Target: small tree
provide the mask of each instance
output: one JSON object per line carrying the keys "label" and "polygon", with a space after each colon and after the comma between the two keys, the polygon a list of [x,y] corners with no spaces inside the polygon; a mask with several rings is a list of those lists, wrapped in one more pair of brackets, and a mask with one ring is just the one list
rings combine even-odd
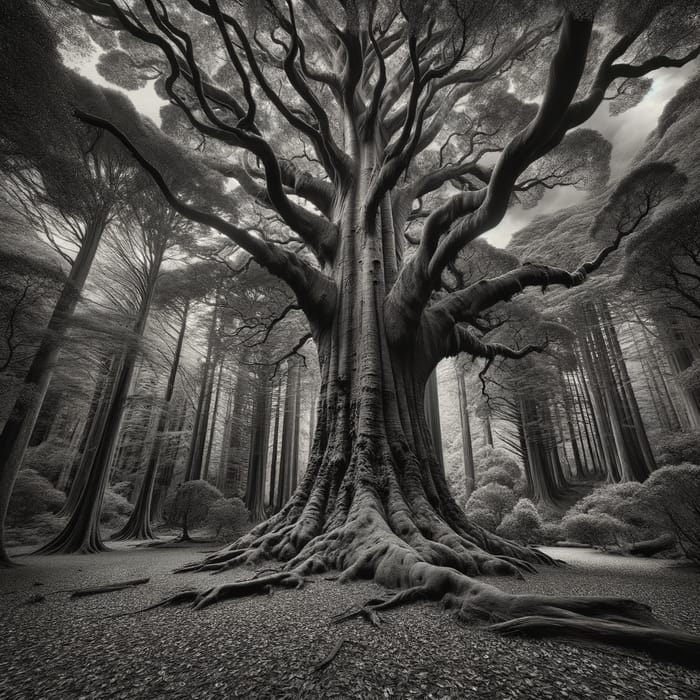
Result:
{"label": "small tree", "polygon": [[190,541],[189,527],[199,527],[206,524],[210,506],[216,501],[223,498],[223,494],[213,486],[204,480],[197,480],[182,483],[165,504],[165,521],[167,525],[172,526],[182,527],[181,541]]}
{"label": "small tree", "polygon": [[236,497],[228,499],[222,498],[214,502],[210,507],[208,513],[208,521],[209,525],[215,532],[215,536],[218,540],[222,535],[228,536],[234,533],[240,533],[246,526],[249,521],[249,513],[241,499]]}

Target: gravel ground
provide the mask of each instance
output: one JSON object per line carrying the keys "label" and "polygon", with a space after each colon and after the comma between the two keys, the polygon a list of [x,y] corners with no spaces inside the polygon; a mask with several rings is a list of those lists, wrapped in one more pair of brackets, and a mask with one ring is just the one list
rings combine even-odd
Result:
{"label": "gravel ground", "polygon": [[[700,673],[606,647],[579,647],[567,642],[504,638],[472,626],[459,625],[449,613],[431,604],[417,604],[383,614],[386,623],[378,630],[356,619],[334,627],[328,622],[331,615],[383,591],[371,583],[338,584],[320,579],[298,591],[276,591],[274,595],[224,602],[197,613],[187,608],[161,609],[113,620],[109,615],[141,608],[177,591],[249,576],[249,572],[235,572],[213,579],[205,574],[172,575],[174,567],[201,556],[202,545],[188,549],[119,549],[97,556],[27,557],[23,568],[0,573],[0,699],[197,698],[509,698],[681,699],[700,698]],[[524,581],[491,579],[510,591],[626,596],[651,604],[662,620],[700,633],[700,579],[698,572],[658,560],[630,559],[578,549],[547,550],[574,565],[570,568],[545,571]],[[129,590],[76,599],[60,591],[149,576],[151,583]],[[314,673],[312,667],[328,655],[339,640],[346,640],[333,663]],[[26,603],[36,595],[47,596],[41,603]]]}

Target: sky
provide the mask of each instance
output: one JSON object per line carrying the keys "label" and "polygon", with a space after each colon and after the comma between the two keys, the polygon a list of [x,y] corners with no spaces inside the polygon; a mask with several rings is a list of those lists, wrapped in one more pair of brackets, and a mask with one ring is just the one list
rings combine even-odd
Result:
{"label": "sky", "polygon": [[[609,113],[608,103],[604,103],[584,126],[598,131],[612,144],[611,167],[611,181],[616,180],[624,174],[633,158],[655,127],[665,105],[677,91],[700,66],[700,58],[679,69],[661,69],[648,75],[653,81],[651,88],[639,104],[615,117]],[[499,225],[484,235],[492,245],[501,248],[506,246],[515,232],[527,225],[536,217],[552,213],[561,209],[576,205],[587,198],[587,193],[570,187],[564,187],[548,191],[535,207],[527,210],[517,206],[511,207]],[[159,111],[163,103],[149,83],[145,88],[127,93],[137,109],[156,123],[160,122]],[[94,62],[74,62],[66,55],[67,64],[100,85],[114,87],[99,75]]]}
{"label": "sky", "polygon": [[[626,171],[634,157],[656,125],[665,105],[700,66],[700,61],[696,60],[679,69],[662,69],[649,74],[653,81],[651,88],[639,104],[617,116],[610,115],[607,102],[603,104],[584,126],[598,131],[612,144],[611,167],[611,181],[619,179]],[[575,205],[587,198],[587,193],[570,187],[548,191],[536,207],[526,210],[519,207],[511,207],[500,224],[484,236],[490,243],[498,247],[505,247],[514,233],[528,224],[536,217]]]}

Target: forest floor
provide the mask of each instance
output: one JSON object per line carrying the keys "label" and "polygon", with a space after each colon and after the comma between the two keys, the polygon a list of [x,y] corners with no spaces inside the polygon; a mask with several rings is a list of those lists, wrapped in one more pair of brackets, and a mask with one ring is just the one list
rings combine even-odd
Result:
{"label": "forest floor", "polygon": [[[383,591],[377,585],[361,582],[340,585],[320,578],[301,590],[276,591],[274,595],[224,602],[197,613],[185,607],[156,609],[139,615],[111,618],[113,614],[140,609],[176,592],[251,576],[249,571],[239,569],[215,578],[203,573],[173,575],[173,568],[199,557],[211,544],[174,548],[136,549],[120,544],[105,555],[22,557],[23,567],[0,573],[0,699],[189,698],[488,698],[494,700],[510,698],[638,698],[682,700],[700,697],[700,673],[611,647],[577,646],[567,641],[501,637],[474,626],[459,625],[448,612],[432,604],[416,604],[382,614],[385,622],[379,629],[357,619],[334,626],[330,616]],[[613,595],[631,597],[651,605],[660,619],[700,634],[700,572],[665,560],[627,558],[583,549],[547,548],[548,553],[572,563],[570,568],[544,569],[524,580],[488,579],[509,591],[583,595]],[[151,582],[128,590],[72,599],[63,589],[83,588],[149,576]],[[334,660],[320,671],[312,670],[342,640],[346,640]],[[45,600],[28,602],[39,595]]]}

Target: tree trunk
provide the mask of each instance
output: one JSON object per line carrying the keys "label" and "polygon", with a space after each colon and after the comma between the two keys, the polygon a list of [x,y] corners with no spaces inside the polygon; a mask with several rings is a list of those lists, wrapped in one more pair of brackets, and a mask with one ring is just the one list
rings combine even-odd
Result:
{"label": "tree trunk", "polygon": [[[276,486],[277,478],[278,449],[279,437],[279,429],[281,409],[281,388],[282,384],[280,378],[277,381],[277,396],[275,404],[275,417],[273,429],[273,442],[271,458],[269,493],[269,506],[274,509],[275,505]],[[313,433],[310,433],[310,441],[312,438]],[[312,405],[312,411],[316,409]]]}
{"label": "tree trunk", "polygon": [[279,483],[275,508],[278,512],[290,497],[293,490],[292,484],[295,467],[295,458],[298,449],[295,443],[295,437],[297,433],[296,427],[298,417],[296,413],[297,401],[297,393],[296,389],[298,385],[299,369],[298,362],[289,360],[287,367],[287,377],[285,395],[282,433],[280,463],[279,468]]}
{"label": "tree trunk", "polygon": [[132,331],[133,335],[121,356],[112,393],[105,411],[105,418],[100,431],[96,451],[90,465],[90,472],[85,486],[80,495],[80,501],[68,522],[60,533],[37,552],[46,554],[63,553],[93,553],[107,550],[101,539],[99,522],[104,492],[108,482],[124,417],[124,411],[137,364],[139,348],[137,343],[143,336],[145,330],[162,260],[162,255],[150,270],[143,295],[141,299]]}
{"label": "tree trunk", "polygon": [[433,449],[436,455],[439,464],[444,474],[444,458],[442,436],[440,420],[439,398],[438,393],[436,372],[434,370],[430,376],[426,385],[424,402],[425,402],[426,421],[428,425]]}
{"label": "tree trunk", "polygon": [[465,489],[467,500],[475,488],[475,472],[471,434],[470,419],[468,409],[468,402],[467,393],[464,376],[464,370],[456,357],[454,365],[458,392],[458,397],[460,413],[461,431],[463,454],[463,463],[465,475]]}
{"label": "tree trunk", "polygon": [[270,373],[267,367],[260,366],[258,370],[257,382],[253,412],[252,433],[246,486],[245,503],[253,520],[262,520],[265,516],[265,481],[268,447],[270,420],[270,393],[269,379]]}
{"label": "tree trunk", "polygon": [[158,465],[162,448],[162,436],[167,426],[175,384],[179,367],[182,349],[186,332],[189,302],[185,302],[173,358],[159,415],[155,440],[152,445],[145,472],[139,488],[133,511],[124,527],[113,535],[112,539],[118,540],[133,539],[155,539],[151,526],[151,510],[153,493]]}
{"label": "tree trunk", "polygon": [[4,528],[11,493],[36,421],[48,389],[67,329],[88,275],[106,222],[106,214],[99,214],[88,226],[80,249],[77,254],[69,275],[55,306],[41,342],[24,379],[22,386],[0,435],[0,567],[12,565],[4,544]]}
{"label": "tree trunk", "polygon": [[193,425],[193,431],[185,477],[185,481],[197,480],[201,478],[205,444],[213,389],[213,382],[218,359],[215,355],[215,337],[218,318],[218,298],[212,313],[208,334],[206,359],[203,367],[197,408]]}
{"label": "tree trunk", "polygon": [[[214,394],[214,404],[211,413],[210,426],[205,458],[203,465],[203,470],[202,479],[207,480],[209,476],[210,465],[213,445],[216,434],[217,417],[220,399],[222,379],[224,361],[222,360],[219,364],[218,377]],[[213,380],[213,372],[212,377]]]}

